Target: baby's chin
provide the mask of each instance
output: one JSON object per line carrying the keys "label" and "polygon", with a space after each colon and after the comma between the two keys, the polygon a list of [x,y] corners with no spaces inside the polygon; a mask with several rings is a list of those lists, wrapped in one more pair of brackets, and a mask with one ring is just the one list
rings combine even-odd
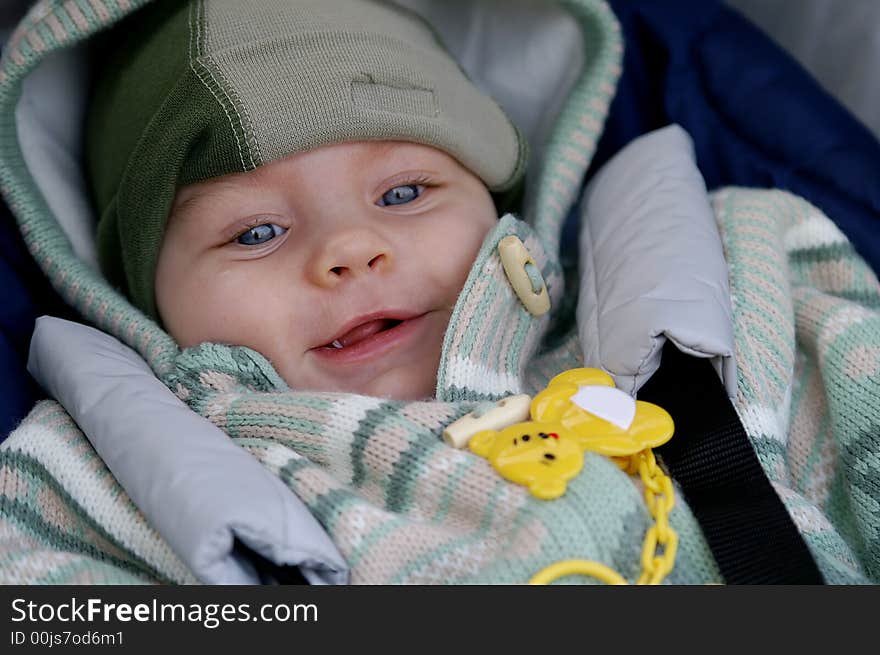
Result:
{"label": "baby's chin", "polygon": [[414,365],[391,369],[367,381],[361,381],[350,379],[341,381],[326,379],[309,383],[299,379],[285,379],[291,389],[298,391],[317,391],[350,393],[396,400],[407,401],[430,400],[434,398],[436,390],[437,368]]}
{"label": "baby's chin", "polygon": [[388,380],[377,380],[374,384],[368,385],[368,389],[362,392],[356,392],[366,395],[404,401],[430,400],[434,398],[436,390],[436,369],[425,376],[420,376],[425,379],[410,380],[406,375],[401,380],[393,377]]}
{"label": "baby's chin", "polygon": [[434,348],[423,342],[416,352],[396,353],[394,357],[363,365],[356,365],[340,369],[317,362],[314,356],[307,356],[291,375],[285,375],[285,371],[278,371],[294,391],[321,391],[342,392],[404,401],[425,400],[433,399],[436,394],[437,374],[440,362],[441,345],[439,341]]}

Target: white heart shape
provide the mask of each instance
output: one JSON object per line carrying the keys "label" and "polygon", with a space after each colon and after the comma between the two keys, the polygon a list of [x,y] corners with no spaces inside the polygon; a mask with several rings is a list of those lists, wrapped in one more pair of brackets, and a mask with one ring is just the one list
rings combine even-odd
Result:
{"label": "white heart shape", "polygon": [[571,396],[571,401],[584,410],[600,418],[609,422],[623,430],[627,430],[633,422],[636,410],[636,401],[626,393],[614,387],[597,385],[590,385],[586,386],[580,386],[577,392]]}

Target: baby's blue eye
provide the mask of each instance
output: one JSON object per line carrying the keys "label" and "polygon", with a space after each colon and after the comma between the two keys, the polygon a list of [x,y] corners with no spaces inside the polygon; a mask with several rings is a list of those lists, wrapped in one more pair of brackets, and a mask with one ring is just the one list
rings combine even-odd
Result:
{"label": "baby's blue eye", "polygon": [[287,229],[274,224],[268,223],[255,226],[251,228],[235,239],[237,243],[248,246],[253,245],[261,245],[284,233]]}
{"label": "baby's blue eye", "polygon": [[386,192],[382,197],[379,203],[380,206],[399,205],[408,203],[418,198],[424,190],[423,186],[411,184],[412,185],[404,185],[395,187]]}

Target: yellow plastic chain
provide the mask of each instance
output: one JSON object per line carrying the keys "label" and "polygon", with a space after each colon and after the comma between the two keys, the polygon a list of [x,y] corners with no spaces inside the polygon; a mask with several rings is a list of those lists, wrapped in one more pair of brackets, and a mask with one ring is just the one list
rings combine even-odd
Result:
{"label": "yellow plastic chain", "polygon": [[[530,402],[526,413],[527,395],[517,395],[502,399],[490,412],[464,416],[446,429],[443,440],[458,447],[467,444],[471,451],[487,459],[501,476],[512,482],[526,486],[533,496],[549,501],[564,495],[569,481],[581,472],[586,451],[609,457],[630,475],[639,474],[644,485],[645,502],[654,523],[647,531],[642,549],[639,585],[659,585],[674,567],[678,537],[669,524],[669,514],[675,504],[672,481],[657,464],[653,449],[666,443],[674,433],[673,419],[664,409],[652,403],[636,400],[616,388],[613,378],[603,370],[594,368],[574,368],[558,374]],[[530,579],[530,584],[547,584],[566,575],[587,575],[609,584],[628,584],[622,576],[605,565],[589,560],[571,559],[557,562],[541,570]]]}
{"label": "yellow plastic chain", "polygon": [[[641,559],[642,573],[635,584],[639,585],[659,585],[673,568],[677,551],[678,535],[671,527],[668,519],[675,502],[672,482],[657,463],[652,449],[647,449],[629,457],[614,457],[615,460],[622,469],[631,474],[638,472],[644,485],[645,503],[655,523],[647,531],[643,545]],[[544,585],[569,575],[585,575],[593,577],[607,584],[624,585],[628,582],[618,573],[606,566],[594,561],[579,559],[572,559],[557,562],[541,570],[529,580],[530,585]]]}
{"label": "yellow plastic chain", "polygon": [[659,585],[672,569],[674,565],[678,542],[678,535],[671,527],[668,520],[669,514],[674,506],[674,493],[671,480],[658,465],[652,450],[647,450],[632,458],[638,461],[638,470],[645,487],[644,493],[647,507],[656,523],[647,530],[642,552],[642,574],[636,583],[640,585]]}

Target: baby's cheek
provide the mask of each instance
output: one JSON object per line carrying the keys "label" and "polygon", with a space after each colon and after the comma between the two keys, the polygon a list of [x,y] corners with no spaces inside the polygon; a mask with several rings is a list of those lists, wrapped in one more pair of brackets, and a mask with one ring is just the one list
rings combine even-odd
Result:
{"label": "baby's cheek", "polygon": [[454,277],[456,281],[457,287],[460,290],[463,286],[474,265],[483,243],[491,228],[479,225],[467,231],[462,237],[461,245],[457,250],[457,255],[454,259]]}
{"label": "baby's cheek", "polygon": [[262,303],[264,312],[272,312],[271,305],[260,301],[259,295],[237,284],[231,284],[230,276],[214,275],[213,279],[192,273],[185,281],[165,287],[160,294],[157,288],[157,300],[162,318],[168,330],[182,347],[194,346],[205,341],[231,343],[238,345],[265,345],[262,333],[266,322],[259,320],[258,311]]}
{"label": "baby's cheek", "polygon": [[459,291],[469,275],[484,240],[491,228],[478,222],[468,224],[459,224],[436,236],[435,246],[431,253],[440,257],[439,266],[448,286]]}

